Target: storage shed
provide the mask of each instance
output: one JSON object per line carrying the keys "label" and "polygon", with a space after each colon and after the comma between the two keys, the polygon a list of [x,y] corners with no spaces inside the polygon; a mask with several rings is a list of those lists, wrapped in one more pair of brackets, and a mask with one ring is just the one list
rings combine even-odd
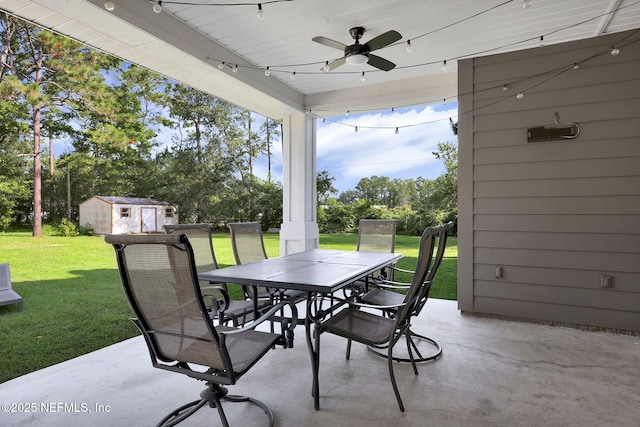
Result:
{"label": "storage shed", "polygon": [[94,196],[79,204],[79,226],[89,226],[93,228],[95,234],[151,233],[163,231],[164,224],[178,224],[177,208],[168,203],[147,198]]}

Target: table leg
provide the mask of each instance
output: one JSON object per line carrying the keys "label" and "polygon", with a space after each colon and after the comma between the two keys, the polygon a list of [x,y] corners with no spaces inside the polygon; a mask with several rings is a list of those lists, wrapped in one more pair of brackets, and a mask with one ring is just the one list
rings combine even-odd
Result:
{"label": "table leg", "polygon": [[[318,377],[319,365],[319,332],[317,326],[318,321],[315,317],[313,303],[315,294],[310,291],[307,296],[307,303],[305,321],[305,327],[306,337],[311,363],[313,380],[312,385],[312,396],[314,399],[314,409],[319,411],[319,381]],[[314,343],[314,331],[315,333],[315,346]]]}

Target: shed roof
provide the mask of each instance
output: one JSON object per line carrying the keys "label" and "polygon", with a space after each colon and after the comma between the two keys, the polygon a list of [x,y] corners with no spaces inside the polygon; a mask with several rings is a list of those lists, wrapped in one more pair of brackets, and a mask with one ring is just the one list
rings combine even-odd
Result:
{"label": "shed roof", "polygon": [[141,205],[161,205],[166,206],[171,205],[167,202],[154,200],[150,198],[128,197],[101,196],[100,196],[93,196],[110,204],[118,204]]}

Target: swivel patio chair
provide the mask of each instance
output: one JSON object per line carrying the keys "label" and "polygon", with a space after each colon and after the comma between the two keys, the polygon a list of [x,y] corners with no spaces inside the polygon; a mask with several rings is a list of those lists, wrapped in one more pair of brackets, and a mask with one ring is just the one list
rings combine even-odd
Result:
{"label": "swivel patio chair", "polygon": [[[395,249],[396,227],[396,220],[370,219],[361,219],[359,222],[356,250],[368,252],[383,252],[394,253]],[[372,274],[368,279],[374,282],[380,279],[392,279],[392,269],[389,267]],[[362,282],[356,282],[359,284]]]}
{"label": "swivel patio chair", "polygon": [[[189,240],[194,252],[194,256],[197,272],[200,273],[218,269],[218,266],[213,247],[211,229],[208,223],[197,223],[195,224],[181,224],[165,225],[165,231],[169,234],[185,234]],[[254,310],[259,311],[270,305],[270,301],[247,298],[249,294],[242,286],[244,300],[231,300],[226,310],[217,313],[220,322],[224,324],[230,320],[235,327],[254,318]],[[213,284],[205,281],[200,281],[201,288],[205,289]],[[228,292],[228,288],[227,284],[217,284],[222,287]]]}
{"label": "swivel patio chair", "polygon": [[[430,283],[426,279],[432,263],[435,240],[443,227],[426,228],[421,238],[417,266],[410,286],[400,303],[383,307],[366,304],[351,299],[341,300],[349,306],[336,313],[332,313],[326,320],[316,323],[315,330],[315,348],[320,354],[320,341],[321,333],[326,332],[347,338],[348,342],[346,354],[346,359],[350,358],[351,341],[355,341],[369,346],[386,349],[390,379],[400,411],[404,412],[404,406],[396,382],[393,367],[393,353],[394,347],[403,336],[407,336],[411,323],[411,319],[419,311],[418,307],[423,305],[428,293]],[[316,408],[319,397],[319,380],[314,382],[312,394],[316,400]],[[411,348],[408,348],[415,375],[418,374]],[[394,309],[394,317],[383,316],[382,310]],[[365,311],[364,308],[375,309]]]}
{"label": "swivel patio chair", "polygon": [[[423,362],[437,359],[442,353],[442,347],[436,340],[419,334],[408,328],[406,335],[410,357],[402,357],[394,356],[394,361],[405,362]],[[404,297],[403,292],[408,290],[412,284],[382,279],[376,283],[376,288],[363,295],[360,300],[365,303],[380,306],[393,306],[403,301]],[[454,222],[449,222],[431,230],[438,230],[437,237],[437,243],[434,247],[436,251],[428,268],[428,272],[425,278],[425,293],[423,299],[414,308],[414,316],[418,316],[426,303],[436,274],[444,256],[447,240],[448,232],[453,226]],[[424,356],[417,343],[421,341],[426,343],[433,349]],[[385,352],[380,351],[374,347],[369,348],[376,354],[385,357],[387,356]],[[394,267],[393,271],[415,274],[414,272]],[[394,316],[396,311],[394,308],[384,310],[391,316]],[[410,354],[413,350],[417,357]]]}
{"label": "swivel patio chair", "polygon": [[[267,256],[263,240],[261,224],[258,222],[237,222],[233,223],[228,223],[234,256],[237,265],[245,264],[267,259]],[[289,290],[281,291],[277,289],[269,289],[259,286],[246,288],[249,290],[255,289],[255,297],[260,299],[269,298],[285,298],[292,299],[297,302],[301,301],[306,297],[306,293],[302,291]]]}
{"label": "swivel patio chair", "polygon": [[23,298],[17,293],[12,289],[12,285],[10,275],[10,268],[9,264],[0,264],[0,306],[8,305],[17,304],[17,308],[19,312],[23,310]]}
{"label": "swivel patio chair", "polygon": [[[104,240],[113,245],[116,252],[119,271],[124,291],[135,316],[134,323],[141,331],[149,350],[152,364],[156,368],[186,375],[197,380],[206,381],[206,389],[200,394],[200,398],[175,409],[160,421],[160,426],[172,426],[186,419],[206,404],[216,409],[223,425],[229,425],[221,402],[247,402],[258,406],[264,410],[269,420],[269,425],[273,426],[273,414],[267,406],[257,400],[247,397],[229,395],[226,386],[235,384],[245,374],[276,344],[289,345],[285,335],[258,331],[254,329],[284,306],[289,304],[294,316],[290,324],[282,325],[287,334],[295,327],[297,315],[295,306],[286,301],[274,306],[262,316],[243,328],[234,328],[222,325],[215,326],[207,311],[198,279],[193,250],[185,234],[157,234],[153,235],[107,235]],[[222,304],[228,301],[228,297],[216,300]],[[223,288],[216,288],[223,295],[227,295]]]}

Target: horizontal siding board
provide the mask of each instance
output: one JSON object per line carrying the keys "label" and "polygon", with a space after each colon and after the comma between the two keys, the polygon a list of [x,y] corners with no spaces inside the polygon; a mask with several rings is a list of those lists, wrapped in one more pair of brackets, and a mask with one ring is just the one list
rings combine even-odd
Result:
{"label": "horizontal siding board", "polygon": [[474,234],[474,243],[477,248],[502,248],[565,251],[577,251],[598,252],[631,253],[640,254],[640,235],[616,234],[609,233],[605,234],[583,233],[565,233],[561,232],[547,233],[535,232],[477,231]]}
{"label": "horizontal siding board", "polygon": [[640,293],[640,273],[617,272],[589,269],[544,268],[524,266],[502,266],[502,278],[495,278],[495,264],[481,264],[474,264],[474,277],[481,281],[506,281],[516,283],[550,286],[557,286],[590,289],[601,289],[601,274],[613,276],[613,290],[627,292]]}
{"label": "horizontal siding board", "polygon": [[640,255],[631,253],[599,252],[567,251],[485,248],[475,248],[473,262],[477,263],[506,266],[525,266],[545,268],[555,268],[593,270],[591,269],[614,272],[640,273]]}
{"label": "horizontal siding board", "polygon": [[479,165],[474,168],[474,181],[483,181],[513,180],[524,179],[561,178],[606,177],[640,176],[640,156],[638,157],[625,157],[602,159],[580,159],[560,161],[516,163],[485,165]]}
{"label": "horizontal siding board", "polygon": [[637,215],[516,215],[474,215],[473,230],[478,231],[508,231],[535,232],[600,233],[629,234],[640,235],[640,221]]}
{"label": "horizontal siding board", "polygon": [[[618,142],[627,140],[631,143],[627,150],[631,149],[636,155],[640,153],[637,142],[640,135],[640,117],[632,117],[630,118],[601,121],[580,122],[580,135],[575,140],[559,141],[550,141],[544,145],[551,145],[561,143],[580,144],[580,148],[586,146],[602,148],[601,154],[606,156],[607,151],[613,155],[617,155]],[[542,143],[528,143],[526,131],[529,127],[534,127],[553,123],[553,118],[547,117],[544,122],[539,122],[535,125],[531,120],[527,125],[512,129],[477,131],[474,136],[474,146],[475,150],[490,148],[499,148],[512,146],[535,145],[542,145]],[[575,150],[577,155],[582,150]]]}
{"label": "horizontal siding board", "polygon": [[640,310],[640,293],[632,293],[609,289],[585,289],[562,287],[558,286],[552,287],[537,285],[506,282],[475,280],[475,295],[479,297],[510,299],[521,299],[526,301],[584,307],[599,308],[613,310],[636,311]]}
{"label": "horizontal siding board", "polygon": [[636,331],[640,330],[640,312],[600,309],[600,308],[571,306],[494,298],[474,297],[474,312],[506,316],[510,317],[559,322],[572,324],[593,326],[623,330],[631,330]]}
{"label": "horizontal siding board", "polygon": [[[580,104],[573,101],[569,102],[565,101],[561,93],[535,93],[525,95],[526,100],[517,100],[514,96],[506,99],[500,103],[501,111],[483,115],[481,110],[475,109],[474,124],[474,131],[489,131],[518,128],[518,127],[527,128],[550,124],[554,123],[556,111],[560,113],[561,122],[574,122],[581,123],[595,121],[604,121],[628,118],[637,118],[640,112],[640,97],[633,98]],[[557,96],[551,105],[549,101],[550,96]]]}
{"label": "horizontal siding board", "polygon": [[502,215],[531,214],[572,215],[608,215],[615,214],[626,215],[631,214],[640,215],[640,196],[585,196],[581,197],[537,197],[479,198],[474,200],[474,214],[497,214]]}
{"label": "horizontal siding board", "polygon": [[492,197],[539,197],[562,196],[569,197],[592,196],[635,196],[640,195],[640,176],[630,177],[568,178],[559,180],[547,179],[508,181],[489,181],[475,182],[475,198]]}
{"label": "horizontal siding board", "polygon": [[[640,157],[640,133],[637,137],[606,141],[583,141],[578,139],[563,141],[551,141],[547,143],[535,143],[527,144],[525,140],[511,146],[495,148],[483,148],[474,150],[474,165],[519,163],[566,160],[589,159],[604,159],[622,157]],[[525,129],[522,137],[526,139]]]}

